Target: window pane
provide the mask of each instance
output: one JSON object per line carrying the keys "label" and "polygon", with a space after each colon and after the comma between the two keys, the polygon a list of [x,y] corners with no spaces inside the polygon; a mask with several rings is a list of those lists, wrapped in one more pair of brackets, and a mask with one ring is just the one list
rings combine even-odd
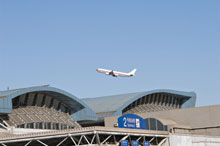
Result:
{"label": "window pane", "polygon": [[150,122],[149,124],[149,119],[145,119],[146,123],[146,129],[149,130],[150,124],[149,126]]}
{"label": "window pane", "polygon": [[156,120],[154,118],[150,118],[150,130],[156,130]]}
{"label": "window pane", "polygon": [[163,124],[159,121],[157,119],[157,130],[162,131],[163,131]]}

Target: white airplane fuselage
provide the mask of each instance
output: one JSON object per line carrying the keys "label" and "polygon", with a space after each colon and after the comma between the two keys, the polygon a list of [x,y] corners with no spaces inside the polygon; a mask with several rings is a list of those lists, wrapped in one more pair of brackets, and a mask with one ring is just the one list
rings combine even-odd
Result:
{"label": "white airplane fuselage", "polygon": [[132,70],[131,72],[127,73],[116,71],[104,69],[98,68],[100,69],[96,69],[97,72],[103,73],[107,75],[112,75],[114,77],[120,76],[123,77],[130,77],[135,75],[136,69]]}

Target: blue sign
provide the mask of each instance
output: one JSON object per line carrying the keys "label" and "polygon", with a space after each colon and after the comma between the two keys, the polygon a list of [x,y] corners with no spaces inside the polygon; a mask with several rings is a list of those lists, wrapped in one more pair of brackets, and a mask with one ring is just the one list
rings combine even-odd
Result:
{"label": "blue sign", "polygon": [[118,118],[118,127],[121,128],[125,128],[140,129],[146,129],[146,123],[144,119],[137,115],[133,114],[125,114]]}
{"label": "blue sign", "polygon": [[137,141],[132,140],[132,146],[139,146],[139,142]]}
{"label": "blue sign", "polygon": [[128,146],[128,140],[121,140],[121,146]]}
{"label": "blue sign", "polygon": [[143,146],[150,146],[150,142],[148,141],[144,141],[143,144]]}

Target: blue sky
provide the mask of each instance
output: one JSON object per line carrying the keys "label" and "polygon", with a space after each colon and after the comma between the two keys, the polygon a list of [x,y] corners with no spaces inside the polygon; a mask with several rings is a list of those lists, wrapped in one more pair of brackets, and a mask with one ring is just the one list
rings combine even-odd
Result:
{"label": "blue sky", "polygon": [[[71,93],[80,98],[119,94],[124,93],[144,91],[155,89],[170,89],[184,91],[193,91],[197,93],[197,106],[220,104],[220,9],[220,0],[214,0],[211,1],[203,0],[166,1],[162,0],[155,1],[143,0],[135,1],[127,0],[115,1],[92,0],[76,1],[71,0],[61,1],[47,1],[41,0],[35,1],[23,0],[17,1],[0,1],[0,89],[25,87],[49,84],[54,87],[60,88]],[[105,68],[128,72],[134,68],[138,69],[135,77],[127,78],[115,78],[97,73],[95,68]]]}

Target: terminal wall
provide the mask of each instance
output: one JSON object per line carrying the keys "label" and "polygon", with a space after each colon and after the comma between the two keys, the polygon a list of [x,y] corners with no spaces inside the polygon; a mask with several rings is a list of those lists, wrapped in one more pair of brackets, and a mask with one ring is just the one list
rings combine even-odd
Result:
{"label": "terminal wall", "polygon": [[216,105],[214,106],[208,106],[192,108],[182,109],[173,110],[165,111],[154,112],[148,113],[139,113],[138,115],[142,117],[143,118],[148,118],[150,117],[168,119],[174,121],[179,125],[184,125],[188,126],[192,128],[200,128],[207,127],[220,126],[220,118],[219,113],[220,109],[220,105]]}
{"label": "terminal wall", "polygon": [[216,137],[204,136],[186,135],[180,135],[174,134],[170,134],[169,138],[169,142],[166,143],[166,146],[219,146],[220,144],[220,137]]}

